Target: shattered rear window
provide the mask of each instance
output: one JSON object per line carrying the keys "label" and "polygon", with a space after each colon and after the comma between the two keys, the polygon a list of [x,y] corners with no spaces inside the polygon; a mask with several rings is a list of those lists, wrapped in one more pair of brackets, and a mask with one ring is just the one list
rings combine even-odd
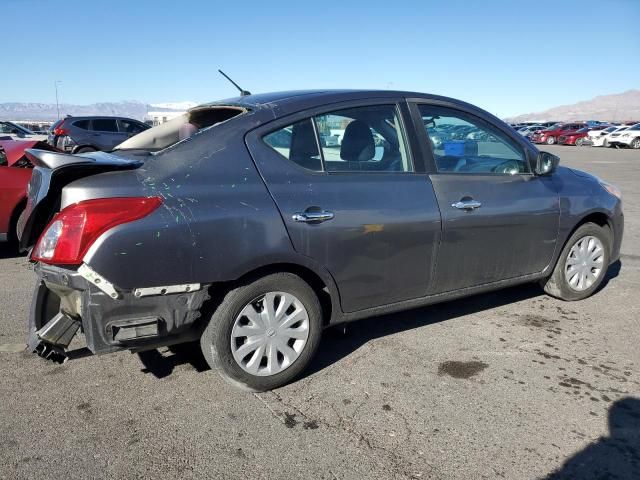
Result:
{"label": "shattered rear window", "polygon": [[164,149],[196,134],[201,131],[219,124],[247,112],[247,108],[236,106],[212,105],[193,108],[188,112],[167,122],[147,130],[129,139],[117,146],[114,150],[139,150],[158,151]]}

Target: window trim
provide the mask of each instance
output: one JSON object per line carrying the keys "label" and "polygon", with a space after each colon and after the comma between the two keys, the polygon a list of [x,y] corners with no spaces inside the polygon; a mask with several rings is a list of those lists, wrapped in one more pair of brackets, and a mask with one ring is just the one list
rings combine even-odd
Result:
{"label": "window trim", "polygon": [[[533,165],[538,153],[537,148],[520,135],[514,136],[504,126],[492,119],[489,114],[468,104],[459,104],[443,99],[429,99],[417,97],[418,98],[407,98],[408,105],[419,150],[423,157],[427,174],[432,175],[467,175],[478,176],[483,175],[493,177],[536,177],[534,172]],[[516,174],[477,172],[439,172],[428,134],[422,122],[422,115],[420,111],[420,105],[450,109],[472,117],[500,132],[521,149],[524,154],[524,160],[529,166],[529,172]]]}
{"label": "window trim", "polygon": [[[394,175],[399,174],[404,175],[411,174],[423,175],[427,173],[417,149],[420,142],[416,141],[411,112],[404,97],[374,97],[369,98],[323,104],[306,110],[290,114],[267,123],[247,132],[245,136],[245,143],[248,136],[255,136],[263,145],[276,153],[287,164],[293,166],[306,174],[319,175],[342,175],[346,174],[377,175]],[[360,171],[328,172],[325,167],[324,158],[316,125],[315,117],[325,114],[348,109],[371,106],[380,106],[387,105],[394,107],[399,120],[406,151],[412,170],[408,171]],[[317,145],[321,154],[322,171],[310,170],[288,159],[275,150],[264,141],[264,137],[285,127],[306,119],[312,119]]]}

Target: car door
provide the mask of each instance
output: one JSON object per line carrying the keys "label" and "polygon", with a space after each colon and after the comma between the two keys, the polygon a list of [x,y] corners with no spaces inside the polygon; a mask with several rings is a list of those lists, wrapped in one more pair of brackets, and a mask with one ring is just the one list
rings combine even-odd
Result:
{"label": "car door", "polygon": [[[440,217],[435,196],[428,175],[415,169],[408,144],[404,120],[407,113],[406,104],[396,100],[386,99],[379,101],[349,103],[299,114],[274,122],[247,135],[247,144],[258,168],[279,209],[295,250],[301,254],[313,258],[327,269],[336,281],[343,311],[352,312],[424,296],[429,291],[440,232]],[[320,143],[319,137],[344,129],[341,141]]]}
{"label": "car door", "polygon": [[[431,167],[431,179],[442,216],[442,238],[437,261],[433,293],[440,293],[528,275],[542,271],[552,259],[557,241],[559,218],[559,201],[553,178],[549,176],[536,176],[532,174],[526,145],[477,112],[453,105],[418,103],[412,105],[415,122],[424,127],[419,134]],[[438,131],[451,125],[469,125],[488,134],[477,140],[466,139],[453,141],[434,142],[430,139]]]}
{"label": "car door", "polygon": [[116,118],[94,118],[91,122],[91,130],[90,134],[93,142],[92,144],[102,150],[111,150],[126,139],[126,134],[119,132]]}

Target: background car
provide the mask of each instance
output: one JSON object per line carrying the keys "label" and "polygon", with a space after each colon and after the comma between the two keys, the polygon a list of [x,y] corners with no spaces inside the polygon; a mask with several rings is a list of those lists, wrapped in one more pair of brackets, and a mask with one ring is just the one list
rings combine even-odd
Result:
{"label": "background car", "polygon": [[41,150],[55,150],[43,141],[29,140],[0,140],[0,242],[12,241],[16,240],[17,222],[26,205],[27,191],[27,186],[31,178],[33,165],[26,157],[25,150],[29,148],[37,148]]}
{"label": "background car", "polygon": [[42,134],[38,134],[22,126],[10,121],[0,121],[0,139],[10,140],[14,139],[37,140],[37,141],[46,140],[46,135]]}
{"label": "background car", "polygon": [[545,129],[546,127],[542,125],[533,125],[529,126],[525,126],[518,129],[518,133],[528,138],[534,134],[535,133]]}
{"label": "background car", "polygon": [[619,147],[625,147],[636,149],[640,149],[640,122],[623,130],[611,133],[609,136],[608,142],[610,146]]}
{"label": "background car", "polygon": [[587,137],[583,143],[587,145],[596,146],[598,147],[602,146],[606,135],[607,135],[622,127],[619,125],[610,125],[608,126],[604,126],[601,128],[596,128],[589,131]]}
{"label": "background car", "polygon": [[606,133],[599,136],[592,137],[593,146],[600,147],[598,146],[606,147],[610,147],[611,138],[612,135],[620,133],[625,131],[631,127],[629,126],[618,126],[616,127],[611,127],[604,130]]}
{"label": "background car", "polygon": [[119,144],[131,137],[150,128],[150,126],[134,119],[121,117],[90,116],[92,117],[67,117],[55,124],[47,138],[48,143],[62,151],[73,153],[83,153],[93,151],[110,151]]}
{"label": "background car", "polygon": [[557,143],[559,137],[576,131],[586,126],[586,124],[581,122],[576,122],[572,123],[560,123],[540,131],[533,134],[532,141],[535,143],[543,143],[551,145]]}
{"label": "background car", "polygon": [[569,145],[582,146],[585,140],[588,136],[588,132],[590,131],[590,127],[584,127],[574,132],[570,132],[565,134],[558,137],[558,144],[563,145]]}

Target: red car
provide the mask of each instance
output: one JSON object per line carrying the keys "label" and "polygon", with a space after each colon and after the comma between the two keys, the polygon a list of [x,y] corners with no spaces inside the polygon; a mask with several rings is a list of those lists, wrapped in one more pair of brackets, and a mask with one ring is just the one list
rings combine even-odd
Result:
{"label": "red car", "polygon": [[544,143],[551,145],[558,143],[559,136],[565,136],[583,128],[587,126],[585,123],[579,122],[575,122],[573,123],[559,123],[553,126],[538,132],[533,135],[532,140],[535,143]]}
{"label": "red car", "polygon": [[33,166],[26,157],[24,151],[29,148],[36,148],[46,150],[56,150],[44,142],[40,141],[0,140],[0,243],[15,239],[17,221],[26,204],[27,188],[31,175]]}
{"label": "red car", "polygon": [[585,127],[574,132],[565,134],[558,137],[558,144],[565,145],[570,145],[581,146],[585,140],[588,136],[588,132],[593,129]]}

